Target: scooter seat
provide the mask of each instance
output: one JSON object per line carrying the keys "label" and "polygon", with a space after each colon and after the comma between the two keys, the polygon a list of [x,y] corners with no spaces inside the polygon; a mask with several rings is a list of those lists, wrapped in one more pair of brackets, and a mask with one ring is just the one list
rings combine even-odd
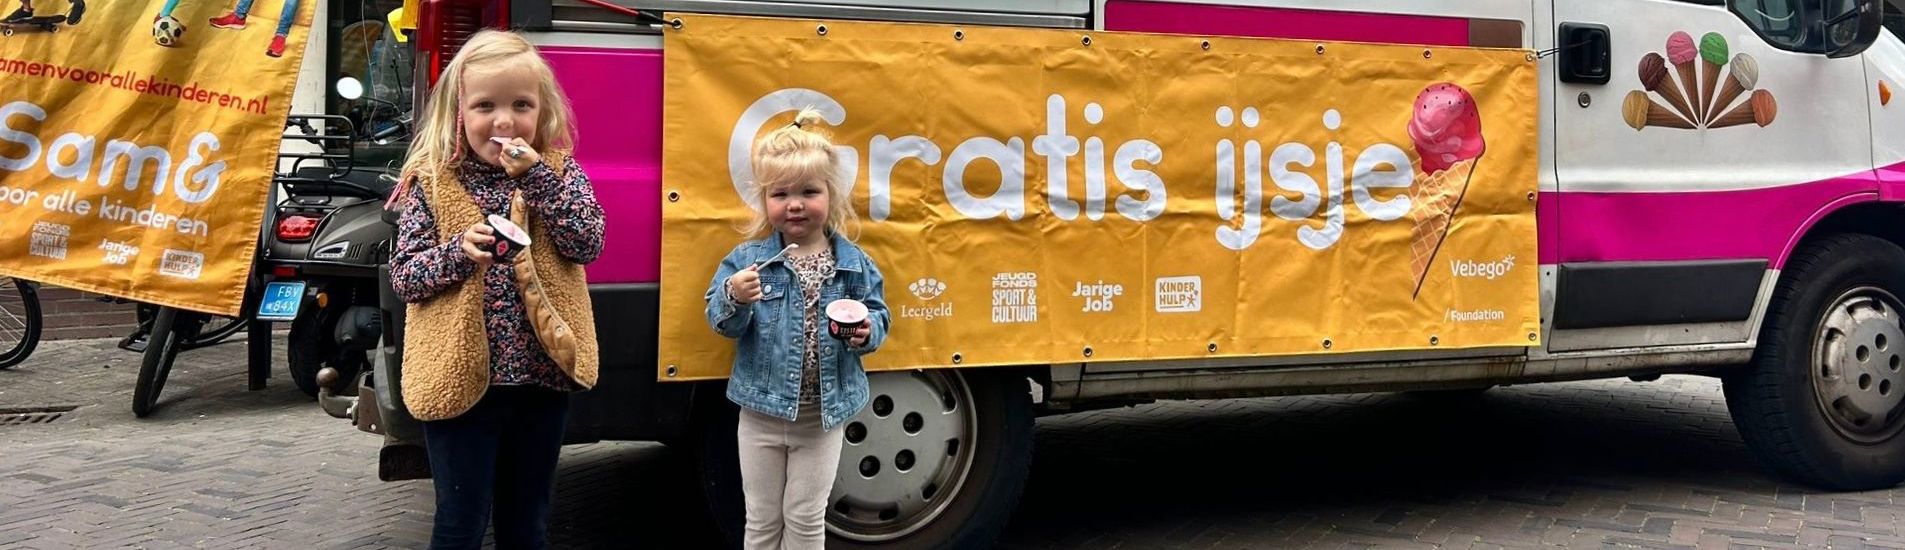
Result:
{"label": "scooter seat", "polygon": [[352,168],[335,173],[329,166],[300,167],[291,178],[280,179],[294,195],[312,195],[355,196],[365,198],[386,198],[392,191],[395,181],[381,176],[385,173],[380,169]]}

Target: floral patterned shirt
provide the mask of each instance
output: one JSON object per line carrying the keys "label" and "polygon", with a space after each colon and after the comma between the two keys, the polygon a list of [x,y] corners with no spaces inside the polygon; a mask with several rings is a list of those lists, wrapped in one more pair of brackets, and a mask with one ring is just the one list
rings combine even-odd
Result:
{"label": "floral patterned shirt", "polygon": [[824,283],[833,277],[836,263],[830,250],[824,250],[814,255],[789,257],[787,261],[799,278],[803,299],[803,356],[799,404],[812,404],[818,402],[819,388],[819,351],[822,337],[832,337],[826,333],[825,321],[821,320],[819,298]]}
{"label": "floral patterned shirt", "polygon": [[[520,189],[533,216],[545,224],[551,243],[532,242],[532,246],[553,246],[562,258],[583,265],[595,260],[603,248],[604,214],[582,169],[572,158],[565,160],[564,175],[559,177],[548,165],[539,163],[521,176],[513,179],[500,167],[468,159],[458,165],[461,182],[482,213],[508,216],[511,193]],[[531,385],[566,391],[581,389],[545,353],[529,320],[510,265],[492,265],[484,278],[484,311],[491,358],[491,385]],[[444,243],[438,236],[438,226],[420,184],[408,186],[398,227],[397,242],[390,263],[393,289],[404,302],[421,302],[472,276],[478,264],[462,252],[460,235]]]}

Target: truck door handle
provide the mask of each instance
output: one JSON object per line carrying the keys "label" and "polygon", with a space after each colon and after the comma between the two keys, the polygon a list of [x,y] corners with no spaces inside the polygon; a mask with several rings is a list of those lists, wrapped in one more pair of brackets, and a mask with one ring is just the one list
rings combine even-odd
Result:
{"label": "truck door handle", "polygon": [[1606,25],[1565,22],[1560,24],[1557,39],[1559,77],[1563,82],[1602,85],[1607,84],[1611,77],[1611,32]]}

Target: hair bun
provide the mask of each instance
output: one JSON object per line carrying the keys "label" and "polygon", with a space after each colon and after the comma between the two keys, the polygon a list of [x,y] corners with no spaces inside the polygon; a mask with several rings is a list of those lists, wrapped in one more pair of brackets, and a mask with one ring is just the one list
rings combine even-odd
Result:
{"label": "hair bun", "polygon": [[824,122],[823,115],[817,110],[810,107],[801,110],[796,116],[792,124],[795,127],[810,131],[817,130],[820,124]]}

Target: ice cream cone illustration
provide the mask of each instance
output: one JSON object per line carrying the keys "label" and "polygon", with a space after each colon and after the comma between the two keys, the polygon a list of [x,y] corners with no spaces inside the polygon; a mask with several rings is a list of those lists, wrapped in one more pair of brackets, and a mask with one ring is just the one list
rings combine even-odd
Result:
{"label": "ice cream cone illustration", "polygon": [[1764,90],[1755,90],[1747,101],[1713,121],[1708,127],[1713,128],[1722,128],[1750,123],[1763,127],[1768,125],[1774,120],[1777,110],[1776,103],[1771,93]]}
{"label": "ice cream cone illustration", "polygon": [[1412,297],[1419,294],[1430,265],[1450,231],[1454,217],[1479,159],[1485,151],[1478,109],[1471,94],[1459,86],[1447,82],[1431,85],[1418,95],[1408,130],[1420,159],[1418,172],[1411,190],[1411,216],[1414,223],[1411,245],[1414,286]]}
{"label": "ice cream cone illustration", "polygon": [[1660,95],[1684,117],[1689,121],[1696,118],[1686,100],[1668,75],[1665,59],[1659,53],[1649,53],[1640,61],[1639,72],[1640,80],[1646,90]]}
{"label": "ice cream cone illustration", "polygon": [[1412,238],[1411,242],[1412,272],[1415,277],[1415,286],[1411,297],[1418,296],[1434,259],[1451,228],[1455,213],[1463,198],[1479,158],[1471,158],[1434,173],[1417,173],[1411,193]]}
{"label": "ice cream cone illustration", "polygon": [[1694,122],[1700,123],[1711,119],[1709,112],[1713,107],[1721,70],[1728,63],[1729,51],[1727,43],[1723,36],[1714,32],[1704,34],[1700,42],[1700,51],[1703,79],[1699,106],[1701,118]]}
{"label": "ice cream cone illustration", "polygon": [[1756,60],[1748,54],[1740,53],[1735,56],[1729,66],[1729,78],[1725,81],[1723,89],[1719,93],[1717,100],[1713,102],[1707,110],[1705,120],[1712,121],[1718,118],[1721,113],[1731,106],[1732,102],[1742,94],[1755,89],[1758,76],[1758,68]]}
{"label": "ice cream cone illustration", "polygon": [[[1668,61],[1674,66],[1679,74],[1679,81],[1689,102],[1695,102],[1694,107],[1699,108],[1698,102],[1701,95],[1698,89],[1699,85],[1696,81],[1696,70],[1694,63],[1699,54],[1697,46],[1689,34],[1677,31],[1670,35],[1666,45]],[[1692,113],[1697,116],[1699,111]]]}
{"label": "ice cream cone illustration", "polygon": [[1695,128],[1695,124],[1670,111],[1649,98],[1645,92],[1635,90],[1628,93],[1623,103],[1622,110],[1623,118],[1630,127],[1639,130],[1650,126],[1689,129]]}

